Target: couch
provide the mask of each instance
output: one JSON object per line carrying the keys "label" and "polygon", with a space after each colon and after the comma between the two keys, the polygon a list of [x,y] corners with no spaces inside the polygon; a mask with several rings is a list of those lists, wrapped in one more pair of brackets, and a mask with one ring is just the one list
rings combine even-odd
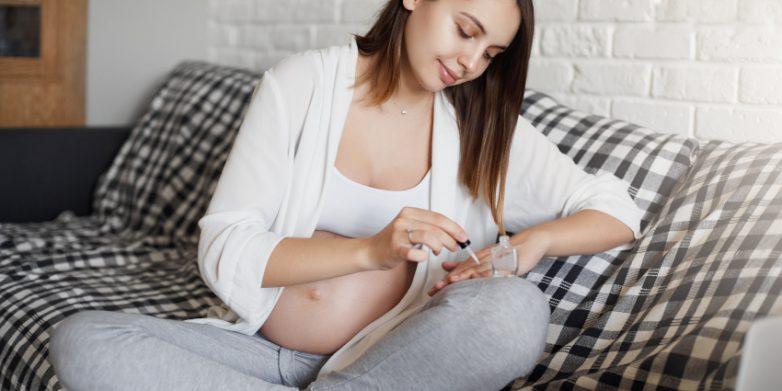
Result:
{"label": "couch", "polygon": [[[588,173],[609,172],[629,183],[631,196],[645,212],[641,226],[643,235],[632,249],[563,257],[546,257],[524,277],[533,282],[549,297],[551,320],[544,355],[529,375],[511,382],[505,389],[733,389],[745,335],[753,320],[782,313],[781,289],[782,211],[782,143],[769,144],[705,141],[648,129],[628,122],[582,112],[566,106],[542,92],[528,90],[522,109],[525,117]],[[260,73],[198,61],[184,61],[172,70],[149,104],[148,110],[131,128],[100,131],[95,129],[19,130],[0,135],[2,153],[4,190],[0,231],[0,390],[62,390],[47,359],[49,331],[70,314],[92,309],[141,313],[164,318],[183,319],[204,316],[223,305],[200,278],[197,265],[198,220],[204,213]]]}

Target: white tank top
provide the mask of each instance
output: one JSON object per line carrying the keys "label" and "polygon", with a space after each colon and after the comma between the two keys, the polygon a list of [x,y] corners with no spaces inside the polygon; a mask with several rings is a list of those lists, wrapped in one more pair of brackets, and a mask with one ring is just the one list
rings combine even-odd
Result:
{"label": "white tank top", "polygon": [[409,206],[424,209],[429,209],[430,170],[418,185],[410,189],[400,191],[380,189],[358,183],[344,176],[333,164],[330,169],[332,170],[326,192],[323,207],[316,229],[329,231],[347,237],[368,237],[376,234],[388,225],[404,206]]}

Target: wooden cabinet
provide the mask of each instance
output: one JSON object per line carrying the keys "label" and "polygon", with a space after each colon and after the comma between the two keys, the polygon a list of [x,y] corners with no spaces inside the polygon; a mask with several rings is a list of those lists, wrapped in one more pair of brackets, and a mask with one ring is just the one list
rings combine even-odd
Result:
{"label": "wooden cabinet", "polygon": [[[0,87],[0,127],[21,126],[54,126],[85,125],[85,84],[87,0],[0,0],[0,31]],[[39,29],[37,46],[28,42],[37,36],[32,29],[37,25]]]}

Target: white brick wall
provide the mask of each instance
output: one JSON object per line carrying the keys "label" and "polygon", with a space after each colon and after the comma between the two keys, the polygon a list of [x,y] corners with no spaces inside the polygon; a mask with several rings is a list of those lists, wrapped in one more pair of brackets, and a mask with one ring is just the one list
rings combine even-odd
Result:
{"label": "white brick wall", "polygon": [[[549,93],[567,105],[593,113],[628,120],[661,132],[681,134],[703,140],[718,139],[733,141],[782,142],[782,0],[535,0],[537,19],[536,37],[528,83],[530,87]],[[209,53],[211,61],[259,70],[267,68],[292,52],[346,43],[350,33],[365,33],[384,0],[210,0]]]}

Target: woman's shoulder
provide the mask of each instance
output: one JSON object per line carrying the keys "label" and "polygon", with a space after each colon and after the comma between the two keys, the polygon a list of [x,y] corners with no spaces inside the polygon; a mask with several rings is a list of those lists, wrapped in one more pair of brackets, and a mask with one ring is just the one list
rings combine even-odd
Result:
{"label": "woman's shoulder", "polygon": [[284,57],[266,71],[271,73],[279,86],[285,89],[293,89],[297,91],[308,91],[315,87],[318,83],[324,77],[324,73],[333,68],[340,58],[345,52],[347,45],[335,45],[326,47],[306,50],[293,53]]}
{"label": "woman's shoulder", "polygon": [[281,89],[289,91],[299,91],[306,90],[313,87],[319,75],[320,71],[316,56],[313,50],[307,50],[307,51],[290,54],[284,57],[272,66],[265,70],[264,74],[271,74],[276,83]]}
{"label": "woman's shoulder", "polygon": [[345,47],[337,46],[332,46],[320,49],[310,49],[288,55],[266,70],[263,77],[270,77],[288,116],[289,122],[293,129],[301,129],[308,112],[314,107],[319,109],[322,105],[313,105],[313,101],[318,95],[317,90],[328,91],[332,90],[327,84],[335,79],[329,75],[334,72],[335,64],[346,57]]}

